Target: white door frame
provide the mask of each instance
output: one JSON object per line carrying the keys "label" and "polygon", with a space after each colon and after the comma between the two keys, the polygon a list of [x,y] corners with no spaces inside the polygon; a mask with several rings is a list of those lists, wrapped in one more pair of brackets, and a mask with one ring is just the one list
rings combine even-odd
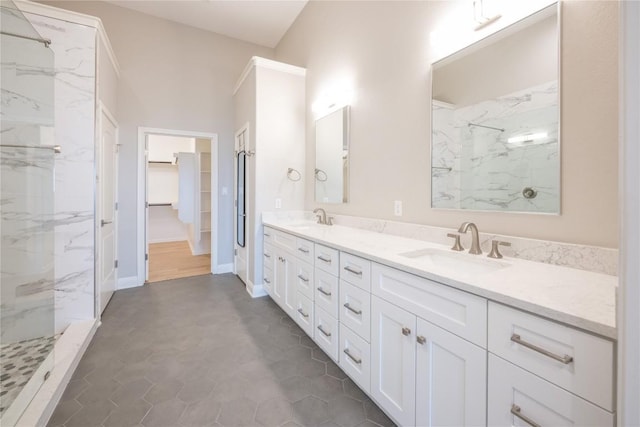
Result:
{"label": "white door frame", "polygon": [[146,179],[145,142],[148,135],[160,135],[207,139],[211,140],[211,163],[212,167],[211,180],[211,212],[212,216],[211,223],[211,273],[216,274],[219,270],[218,257],[219,253],[218,246],[219,235],[218,222],[219,213],[218,186],[219,179],[218,150],[218,135],[214,133],[168,129],[144,127],[138,127],[138,153],[137,206],[137,276],[138,286],[143,285],[146,279],[146,241],[145,237],[147,222],[145,213],[146,193]]}
{"label": "white door frame", "polygon": [[[96,122],[96,129],[95,166],[96,178],[99,178],[100,168],[100,159],[102,135],[102,117],[103,113],[115,126],[115,145],[118,150],[115,157],[114,174],[114,198],[117,205],[119,202],[119,193],[118,189],[119,177],[119,149],[120,145],[119,138],[119,126],[114,116],[102,101],[97,101]],[[101,318],[101,280],[100,276],[101,266],[100,239],[101,228],[99,223],[101,210],[100,202],[101,198],[99,182],[96,180],[95,186],[94,215],[94,239],[95,243],[94,248],[95,253],[94,284],[94,314],[97,319]],[[115,259],[118,260],[118,223],[119,209],[115,209],[113,221],[115,245]],[[118,289],[119,270],[116,266],[115,288]]]}
{"label": "white door frame", "polygon": [[638,261],[640,253],[640,124],[637,120],[640,115],[640,3],[635,1],[621,1],[619,15],[620,29],[619,33],[620,41],[620,82],[619,87],[620,103],[619,128],[620,138],[619,161],[619,281],[619,287],[617,295],[618,359],[617,383],[618,387],[617,422],[619,426],[640,426],[640,337],[640,268]]}

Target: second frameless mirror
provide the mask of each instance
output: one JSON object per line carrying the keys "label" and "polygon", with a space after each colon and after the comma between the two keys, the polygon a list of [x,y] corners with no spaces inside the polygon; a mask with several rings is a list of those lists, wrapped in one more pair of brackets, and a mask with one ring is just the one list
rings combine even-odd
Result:
{"label": "second frameless mirror", "polygon": [[542,213],[560,213],[559,78],[559,5],[552,5],[432,65],[432,208]]}
{"label": "second frameless mirror", "polygon": [[316,152],[316,161],[314,174],[315,184],[315,201],[321,203],[346,203],[348,199],[348,175],[349,153],[348,139],[349,129],[349,107],[346,106],[316,120],[315,134]]}

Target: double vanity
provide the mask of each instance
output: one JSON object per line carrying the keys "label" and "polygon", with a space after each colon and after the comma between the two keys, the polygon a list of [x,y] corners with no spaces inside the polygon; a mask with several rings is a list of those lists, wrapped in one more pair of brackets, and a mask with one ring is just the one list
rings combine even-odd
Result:
{"label": "double vanity", "polygon": [[368,394],[397,424],[405,426],[478,425],[610,425],[615,425],[615,277],[591,272],[513,258],[494,259],[481,254],[474,255],[429,242],[337,225],[331,226],[300,220],[281,220],[264,217],[264,289],[359,387]]}

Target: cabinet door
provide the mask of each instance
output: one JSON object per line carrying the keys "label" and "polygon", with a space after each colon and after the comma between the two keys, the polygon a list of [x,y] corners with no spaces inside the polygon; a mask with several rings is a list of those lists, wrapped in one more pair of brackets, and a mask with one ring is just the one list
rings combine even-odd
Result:
{"label": "cabinet door", "polygon": [[287,268],[287,264],[285,259],[283,256],[283,251],[276,248],[273,252],[273,256],[275,257],[274,264],[274,275],[272,287],[272,298],[285,310],[285,301],[286,283],[288,279]]}
{"label": "cabinet door", "polygon": [[423,426],[480,426],[486,424],[486,365],[487,351],[433,324],[418,318],[417,322],[416,407],[416,425]]}
{"label": "cabinet door", "polygon": [[399,424],[409,426],[415,425],[416,343],[416,316],[372,295],[371,363],[371,394],[380,406]]}
{"label": "cabinet door", "polygon": [[284,275],[285,279],[283,285],[283,309],[288,313],[290,317],[295,318],[297,311],[297,277],[296,258],[288,253],[283,251],[282,256],[283,261],[281,262],[284,266],[285,273]]}

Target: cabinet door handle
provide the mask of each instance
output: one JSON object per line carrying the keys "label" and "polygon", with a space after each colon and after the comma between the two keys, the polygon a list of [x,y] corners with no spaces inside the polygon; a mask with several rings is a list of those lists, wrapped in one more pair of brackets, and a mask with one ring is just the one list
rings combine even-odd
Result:
{"label": "cabinet door handle", "polygon": [[309,250],[305,248],[300,248],[299,246],[298,251],[299,251],[305,254],[308,254],[310,251]]}
{"label": "cabinet door handle", "polygon": [[319,325],[317,328],[321,333],[327,337],[330,337],[331,335],[331,333],[330,332],[326,332],[323,328],[322,325]]}
{"label": "cabinet door handle", "polygon": [[268,278],[264,278],[265,283],[270,284],[271,282]]}
{"label": "cabinet door handle", "polygon": [[309,316],[309,314],[305,314],[302,308],[300,308],[297,310],[303,317],[308,318]]}
{"label": "cabinet door handle", "polygon": [[317,287],[317,290],[321,293],[326,296],[331,296],[331,292],[329,292],[325,290],[321,287]]}
{"label": "cabinet door handle", "polygon": [[533,427],[541,427],[541,425],[537,423],[530,418],[521,413],[521,409],[520,407],[514,404],[512,404],[510,412],[512,414],[528,424]]}
{"label": "cabinet door handle", "polygon": [[521,339],[520,335],[516,334],[512,334],[511,339],[514,342],[523,346],[546,356],[560,362],[564,364],[568,364],[573,362],[573,357],[568,355],[560,356],[542,348],[535,345],[527,342]]}
{"label": "cabinet door handle", "polygon": [[343,269],[353,274],[360,276],[362,276],[362,271],[353,269],[349,266],[345,266]]}
{"label": "cabinet door handle", "polygon": [[350,311],[357,315],[361,315],[362,313],[362,311],[361,310],[357,310],[352,307],[351,307],[349,303],[344,303],[346,304],[342,305]]}
{"label": "cabinet door handle", "polygon": [[271,255],[270,255],[266,253],[263,255],[267,258],[271,258]]}
{"label": "cabinet door handle", "polygon": [[423,336],[417,336],[416,340],[417,340],[418,343],[422,345],[426,343],[426,338]]}
{"label": "cabinet door handle", "polygon": [[405,336],[409,336],[411,334],[411,330],[407,327],[403,327],[402,330],[402,334]]}
{"label": "cabinet door handle", "polygon": [[301,280],[305,282],[309,282],[309,279],[300,274],[297,277]]}
{"label": "cabinet door handle", "polygon": [[317,258],[322,261],[326,263],[332,264],[331,263],[331,258],[327,258],[323,256],[318,256]]}
{"label": "cabinet door handle", "polygon": [[343,351],[351,360],[357,364],[361,364],[362,363],[362,359],[356,357],[350,354],[349,350],[348,349],[344,349]]}

